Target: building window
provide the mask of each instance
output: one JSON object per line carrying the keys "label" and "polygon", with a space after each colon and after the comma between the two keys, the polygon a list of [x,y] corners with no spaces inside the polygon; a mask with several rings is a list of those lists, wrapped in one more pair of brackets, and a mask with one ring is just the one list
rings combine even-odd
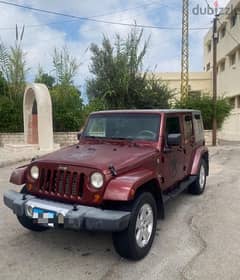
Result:
{"label": "building window", "polygon": [[193,98],[200,98],[202,94],[203,93],[199,90],[200,91],[197,90],[195,91],[189,91],[189,96]]}
{"label": "building window", "polygon": [[208,53],[210,53],[211,52],[211,48],[212,46],[211,42],[212,41],[208,42],[207,47]]}
{"label": "building window", "polygon": [[206,66],[206,71],[209,71],[211,67],[211,64],[209,62]]}
{"label": "building window", "polygon": [[221,38],[224,38],[226,34],[226,26],[223,26],[220,32]]}
{"label": "building window", "polygon": [[236,64],[236,52],[235,52],[231,55],[230,56],[230,66],[232,66]]}
{"label": "building window", "polygon": [[220,65],[220,72],[224,72],[225,70],[225,60],[221,62]]}
{"label": "building window", "polygon": [[235,107],[235,97],[231,97],[233,98],[229,98],[229,102],[231,106],[232,109],[236,108]]}
{"label": "building window", "polygon": [[237,15],[236,10],[231,17],[231,27],[234,27],[236,25],[237,19]]}

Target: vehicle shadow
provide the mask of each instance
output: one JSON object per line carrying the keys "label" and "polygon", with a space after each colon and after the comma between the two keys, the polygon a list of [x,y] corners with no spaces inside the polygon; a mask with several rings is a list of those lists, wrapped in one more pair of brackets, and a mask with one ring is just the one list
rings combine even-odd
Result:
{"label": "vehicle shadow", "polygon": [[[105,232],[94,232],[76,231],[60,229],[50,229],[44,232],[39,233],[37,232],[31,232],[19,227],[18,232],[15,236],[15,240],[12,239],[9,245],[16,246],[21,252],[27,251],[31,246],[31,250],[41,252],[43,257],[49,254],[49,249],[52,258],[58,258],[58,256],[66,256],[66,254],[75,255],[73,256],[89,258],[94,257],[117,260],[121,259],[116,253],[113,247],[112,242],[111,233]],[[161,234],[165,235],[165,227],[175,227],[175,221],[176,215],[185,216],[191,206],[195,204],[197,198],[184,193],[178,197],[170,201],[166,205],[166,216],[165,220],[159,220],[157,226],[156,243],[163,242],[159,239],[166,238]]]}

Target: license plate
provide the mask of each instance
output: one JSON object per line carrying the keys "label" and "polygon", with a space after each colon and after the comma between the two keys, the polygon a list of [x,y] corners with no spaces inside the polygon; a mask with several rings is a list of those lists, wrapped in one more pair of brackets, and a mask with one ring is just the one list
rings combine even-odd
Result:
{"label": "license plate", "polygon": [[34,208],[33,211],[33,219],[39,224],[48,224],[49,226],[53,226],[56,213],[51,211],[38,208]]}

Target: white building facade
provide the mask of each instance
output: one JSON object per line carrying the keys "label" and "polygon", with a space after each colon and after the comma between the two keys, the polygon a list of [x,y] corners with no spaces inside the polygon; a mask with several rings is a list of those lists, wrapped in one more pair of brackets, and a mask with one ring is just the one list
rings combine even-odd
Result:
{"label": "white building facade", "polygon": [[[233,0],[228,3],[226,8],[218,18],[217,29],[218,33],[217,56],[217,64],[218,68],[217,79],[217,92],[218,96],[224,96],[229,98],[232,106],[232,111],[230,117],[225,122],[219,136],[220,140],[227,141],[240,142],[240,0]],[[208,72],[212,72],[213,60],[213,55],[212,30],[209,30],[204,39],[204,71]]]}

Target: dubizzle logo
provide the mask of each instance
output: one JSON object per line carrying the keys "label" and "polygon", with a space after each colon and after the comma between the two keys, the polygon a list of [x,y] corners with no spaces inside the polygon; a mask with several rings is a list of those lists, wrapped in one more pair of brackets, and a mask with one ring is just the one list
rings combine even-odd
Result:
{"label": "dubizzle logo", "polygon": [[220,7],[220,5],[219,0],[213,0],[211,6],[207,1],[207,5],[203,6],[200,6],[200,4],[198,4],[194,7],[192,9],[192,14],[195,15],[230,15],[234,12],[235,14],[240,15],[240,8],[237,8],[232,5],[229,5],[224,8],[225,7]]}
{"label": "dubizzle logo", "polygon": [[219,8],[219,4],[218,0],[215,0],[213,4],[215,8]]}

